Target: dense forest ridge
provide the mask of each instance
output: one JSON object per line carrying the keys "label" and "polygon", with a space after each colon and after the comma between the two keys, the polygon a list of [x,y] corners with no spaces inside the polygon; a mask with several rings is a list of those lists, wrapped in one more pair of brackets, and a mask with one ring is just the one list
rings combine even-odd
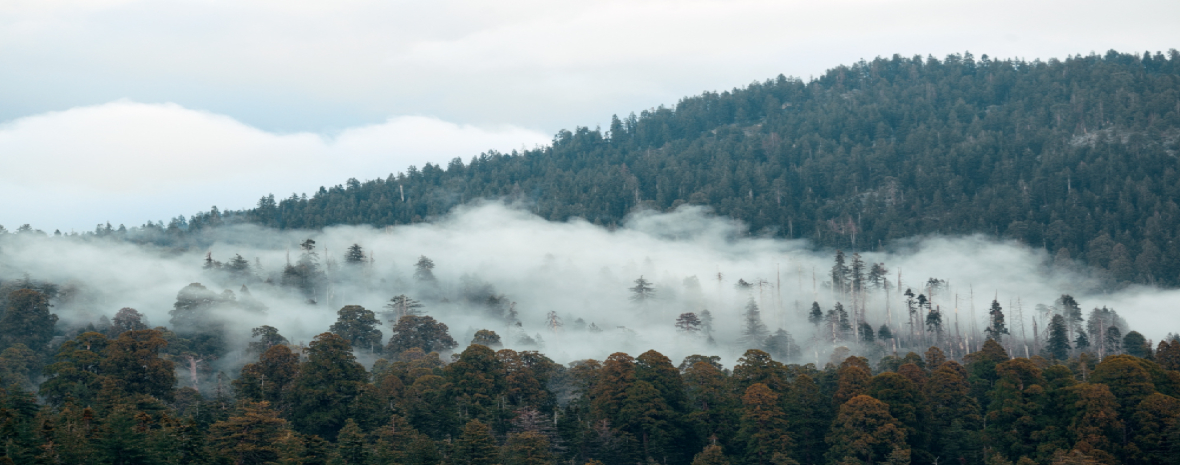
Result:
{"label": "dense forest ridge", "polygon": [[[402,314],[393,327],[383,357],[367,369],[353,353],[382,346],[374,312],[355,305],[340,308],[337,322],[307,345],[293,345],[270,325],[254,328],[248,352],[252,358],[232,381],[218,372],[215,390],[202,392],[177,377],[211,357],[195,353],[218,337],[218,326],[201,324],[217,294],[195,283],[179,292],[169,328],[148,329],[138,311],[124,307],[104,329],[90,325],[58,345],[36,396],[21,383],[46,354],[40,353],[56,322],[45,293],[29,288],[12,291],[0,327],[0,376],[11,384],[0,390],[0,463],[143,464],[502,464],[506,465],[581,464],[903,464],[1174,463],[1180,440],[1180,339],[1162,340],[1155,350],[1134,331],[1095,350],[1087,345],[1071,352],[1064,316],[1055,314],[1044,356],[1011,358],[1000,342],[1006,333],[1001,315],[994,312],[988,338],[980,350],[953,361],[939,347],[870,359],[838,347],[827,364],[783,364],[761,349],[748,349],[730,371],[714,356],[692,355],[678,365],[654,349],[635,357],[622,353],[560,366],[539,352],[502,349],[498,334],[483,329],[461,353],[444,356],[457,346],[446,325],[422,314]],[[682,316],[677,325],[690,332],[701,328]],[[648,291],[640,281],[632,290],[638,300]]]}
{"label": "dense forest ridge", "polygon": [[[806,326],[770,332],[763,319],[756,285],[739,279],[733,288],[748,295],[738,344],[748,349],[729,370],[716,355],[689,355],[678,365],[656,350],[558,364],[538,350],[543,343],[518,330],[478,330],[462,352],[446,323],[426,313],[434,307],[459,300],[518,329],[515,305],[488,285],[464,286],[451,295],[438,282],[434,261],[422,256],[413,264],[414,296],[394,294],[379,312],[356,305],[337,307],[335,322],[306,345],[290,341],[271,325],[256,326],[244,348],[234,347],[231,324],[217,315],[275,315],[296,309],[271,310],[259,299],[271,292],[291,293],[319,309],[330,285],[364,280],[372,255],[358,245],[349,246],[335,266],[309,238],[280,274],[271,276],[237,254],[223,264],[206,254],[202,272],[222,293],[195,282],[178,291],[167,326],[149,327],[143,314],[129,307],[82,326],[61,324],[50,303],[76,298],[79,290],[28,278],[0,283],[4,291],[0,329],[0,434],[6,445],[0,463],[186,463],[630,464],[946,463],[1166,463],[1180,444],[1180,339],[1171,333],[1155,347],[1109,308],[1094,308],[1085,319],[1081,304],[1068,294],[1035,309],[1049,324],[1026,334],[1019,312],[992,300],[983,329],[960,325],[933,303],[947,292],[947,283],[933,278],[902,292],[883,263],[865,263],[858,254],[835,254],[825,288],[837,300],[828,310],[813,302]],[[707,310],[682,313],[669,322],[685,340],[714,346],[713,317]],[[651,313],[663,290],[641,276],[624,290],[638,314]],[[602,330],[579,319],[566,325],[555,312],[548,312],[545,332],[555,341]],[[873,325],[881,298],[903,300],[892,324]],[[218,360],[243,360],[228,371],[213,369]]]}
{"label": "dense forest ridge", "polygon": [[550,146],[507,154],[487,151],[466,163],[457,158],[445,166],[430,164],[366,182],[350,179],[347,183],[288,198],[262,197],[256,208],[242,211],[212,211],[143,226],[137,241],[169,242],[169,236],[225,223],[246,222],[280,228],[317,228],[339,224],[393,225],[429,221],[472,199],[500,199],[521,204],[548,220],[562,221],[576,216],[610,227],[638,209],[668,210],[684,204],[706,205],[720,214],[744,221],[751,233],[808,239],[821,247],[874,251],[897,239],[930,234],[986,234],[1014,239],[1048,251],[1064,267],[1077,259],[1100,270],[1110,282],[1180,286],[1180,178],[1177,174],[1180,128],[1180,52],[1090,55],[1031,62],[952,54],[943,59],[893,56],[836,68],[809,82],[783,76],[740,89],[685,98],[673,108],[660,107],[613,120],[606,131],[586,128],[558,132]]}

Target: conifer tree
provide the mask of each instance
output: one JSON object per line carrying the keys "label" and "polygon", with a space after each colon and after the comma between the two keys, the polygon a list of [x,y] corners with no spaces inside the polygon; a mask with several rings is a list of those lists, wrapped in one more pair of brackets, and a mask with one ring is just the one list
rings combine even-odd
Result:
{"label": "conifer tree", "polygon": [[384,308],[388,309],[385,315],[387,322],[395,323],[405,316],[416,316],[424,313],[420,309],[425,306],[417,301],[403,294],[391,298]]}
{"label": "conifer tree", "polygon": [[1136,331],[1129,331],[1123,338],[1123,350],[1129,355],[1141,358],[1150,358],[1151,354],[1151,349],[1146,339],[1143,335]]}
{"label": "conifer tree", "polygon": [[356,348],[377,352],[382,343],[383,333],[375,327],[381,325],[373,312],[358,305],[348,305],[343,307],[337,312],[338,318],[336,322],[330,326],[328,330],[350,341],[351,345]]}
{"label": "conifer tree", "polygon": [[989,325],[984,331],[988,337],[1002,343],[1004,335],[1009,334],[1009,330],[1006,325],[1002,307],[997,300],[993,300],[989,312]]}
{"label": "conifer tree", "polygon": [[218,454],[237,464],[258,464],[273,463],[279,459],[278,445],[280,436],[284,433],[286,422],[270,409],[267,403],[247,403],[242,406],[240,412],[223,421],[212,424],[209,428],[209,441]]}
{"label": "conifer tree", "polygon": [[1047,330],[1049,335],[1046,348],[1046,351],[1053,359],[1063,361],[1068,359],[1071,348],[1068,338],[1068,331],[1065,319],[1062,315],[1056,314],[1051,318]]}
{"label": "conifer tree", "polygon": [[364,263],[366,257],[363,248],[358,244],[354,244],[348,248],[345,254],[345,263],[351,265],[358,265]]}
{"label": "conifer tree", "polygon": [[334,456],[333,464],[348,465],[364,465],[369,463],[369,454],[364,433],[354,420],[349,417],[337,436],[336,449]]}
{"label": "conifer tree", "polygon": [[811,309],[808,315],[808,321],[818,330],[819,326],[824,320],[824,314],[818,302],[812,302]]}
{"label": "conifer tree", "polygon": [[437,280],[433,273],[435,266],[434,261],[424,256],[420,256],[418,260],[415,264],[415,269],[414,278],[420,282],[429,283],[435,283]]}
{"label": "conifer tree", "polygon": [[519,433],[510,433],[502,449],[501,456],[503,465],[551,465],[552,457],[549,440],[542,434],[531,431],[526,431]]}
{"label": "conifer tree", "polygon": [[460,465],[492,465],[498,463],[498,448],[490,426],[473,419],[467,423],[455,444],[454,450],[455,464]]}
{"label": "conifer tree", "polygon": [[764,345],[769,334],[769,330],[762,321],[759,309],[752,296],[746,304],[744,318],[744,324],[741,341],[745,348],[762,348]]}
{"label": "conifer tree", "polygon": [[470,344],[477,344],[485,346],[492,349],[498,349],[502,347],[501,337],[493,331],[484,329],[477,330]]}
{"label": "conifer tree", "polygon": [[838,414],[827,437],[829,448],[826,454],[829,463],[850,463],[854,461],[861,463],[872,463],[885,460],[896,450],[907,450],[905,432],[896,419],[892,417],[886,404],[866,395],[859,395],[840,406]]}
{"label": "conifer tree", "polygon": [[788,453],[793,445],[789,434],[787,418],[779,404],[779,396],[762,383],[756,383],[747,388],[742,398],[743,412],[740,423],[741,427],[738,433],[739,440],[745,443],[746,463],[761,465],[769,464],[774,455]]}
{"label": "conifer tree", "polygon": [[730,461],[724,456],[721,446],[714,444],[709,444],[701,452],[695,455],[691,465],[730,465]]}
{"label": "conifer tree", "polygon": [[32,350],[39,353],[45,350],[46,346],[53,337],[55,324],[58,320],[58,316],[49,312],[50,305],[48,297],[44,293],[31,289],[20,289],[7,294],[7,307],[0,319],[0,351],[16,344],[22,344]]}
{"label": "conifer tree", "polygon": [[686,334],[693,335],[700,331],[701,321],[699,317],[694,313],[688,312],[690,313],[683,313],[679,316],[677,318],[675,325],[678,331]]}
{"label": "conifer tree", "polygon": [[630,288],[629,289],[631,293],[630,300],[636,304],[643,305],[647,303],[655,297],[655,289],[649,281],[648,281],[642,275],[634,281],[635,286]]}

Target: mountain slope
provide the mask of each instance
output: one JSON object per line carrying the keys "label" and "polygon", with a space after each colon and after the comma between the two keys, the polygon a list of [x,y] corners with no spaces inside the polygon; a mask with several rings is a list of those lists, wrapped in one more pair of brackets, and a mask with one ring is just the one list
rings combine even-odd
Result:
{"label": "mountain slope", "polygon": [[1076,259],[1106,270],[1114,281],[1177,285],[1180,281],[1180,185],[1177,154],[1180,131],[1180,54],[1173,50],[1168,55],[1107,53],[1045,62],[1001,61],[956,54],[942,59],[893,57],[837,67],[811,83],[783,77],[722,93],[706,93],[622,119],[614,118],[606,132],[584,128],[557,133],[550,147],[513,154],[485,153],[465,163],[457,158],[446,167],[429,164],[381,179],[322,188],[312,196],[264,197],[255,209],[241,212],[207,212],[191,217],[189,229],[224,221],[246,221],[282,228],[314,228],[336,224],[393,225],[427,220],[473,198],[500,198],[523,202],[540,215],[556,221],[578,216],[599,224],[614,225],[637,208],[670,209],[682,204],[701,204],[749,224],[751,233],[810,239],[823,246],[871,250],[897,238],[931,233],[1000,235],[1050,250],[1062,265]]}

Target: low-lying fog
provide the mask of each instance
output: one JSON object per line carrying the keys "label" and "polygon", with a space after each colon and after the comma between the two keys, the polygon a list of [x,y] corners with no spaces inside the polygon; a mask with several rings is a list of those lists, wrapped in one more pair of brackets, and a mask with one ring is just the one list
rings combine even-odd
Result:
{"label": "low-lying fog", "polygon": [[[712,216],[703,208],[688,207],[669,213],[638,213],[615,231],[581,221],[549,222],[524,211],[492,202],[461,208],[436,223],[392,227],[340,226],[318,231],[283,231],[238,225],[213,231],[209,250],[178,251],[108,240],[9,234],[0,239],[0,278],[8,280],[25,276],[75,289],[57,300],[53,311],[61,317],[60,326],[83,326],[128,306],[146,314],[150,325],[166,325],[179,290],[196,281],[219,293],[226,288],[241,296],[242,284],[267,307],[265,314],[242,312],[223,315],[238,346],[245,344],[253,327],[271,324],[294,343],[306,342],[329,327],[341,306],[356,303],[381,314],[391,297],[404,294],[423,303],[425,313],[447,324],[462,349],[480,328],[498,332],[507,348],[541,351],[558,362],[605,357],[617,350],[635,354],[654,348],[677,362],[689,354],[719,355],[730,365],[745,349],[739,342],[747,302],[753,297],[769,330],[786,329],[802,347],[816,332],[805,316],[814,300],[826,310],[836,303],[827,283],[835,251],[813,252],[806,241],[743,237],[732,220]],[[867,320],[875,329],[888,320],[899,330],[904,299],[896,289],[924,292],[929,277],[949,283],[932,297],[952,332],[956,321],[963,334],[985,328],[988,306],[994,297],[1004,306],[1015,335],[1021,324],[1014,311],[1018,301],[1030,340],[1036,303],[1050,304],[1064,292],[1074,295],[1086,314],[1093,307],[1110,306],[1150,340],[1180,329],[1179,291],[1138,287],[1102,294],[1084,269],[1055,267],[1041,250],[979,236],[919,238],[890,246],[888,252],[860,251],[866,263],[884,263],[893,291],[868,293]],[[299,260],[301,241],[315,239],[319,265],[327,271],[330,284],[314,304],[278,282],[285,264]],[[678,314],[706,309],[714,316],[714,344],[678,333],[673,325]],[[224,264],[237,254],[250,261],[253,277],[238,279],[203,269],[206,253]],[[503,295],[506,308],[514,308],[521,326],[493,315],[483,303],[490,295]],[[643,305],[632,302],[630,289],[641,275],[655,286],[655,298]],[[415,279],[415,264],[422,255],[434,261],[435,283]],[[354,243],[364,248],[367,263],[358,267],[346,267],[343,253]],[[555,312],[562,326],[551,326],[548,312]],[[826,361],[821,352],[800,361]],[[539,340],[535,346],[522,343],[523,335]],[[740,279],[753,285],[745,289],[734,286]],[[380,327],[388,338],[390,322]]]}

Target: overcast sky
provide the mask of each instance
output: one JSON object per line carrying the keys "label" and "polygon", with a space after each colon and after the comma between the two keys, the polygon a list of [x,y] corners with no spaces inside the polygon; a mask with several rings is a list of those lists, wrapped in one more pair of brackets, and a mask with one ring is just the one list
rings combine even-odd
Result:
{"label": "overcast sky", "polygon": [[1179,1],[688,1],[436,1],[6,0],[0,3],[0,213],[0,224],[12,229],[26,222],[44,230],[92,229],[97,222],[137,224],[210,208],[243,208],[272,191],[278,196],[404,170],[407,166],[471,156],[492,148],[504,151],[546,143],[559,128],[606,125],[611,115],[636,112],[707,90],[723,90],[783,74],[807,79],[837,65],[878,56],[957,53],[1037,59],[1107,51],[1163,51],[1180,46]]}

